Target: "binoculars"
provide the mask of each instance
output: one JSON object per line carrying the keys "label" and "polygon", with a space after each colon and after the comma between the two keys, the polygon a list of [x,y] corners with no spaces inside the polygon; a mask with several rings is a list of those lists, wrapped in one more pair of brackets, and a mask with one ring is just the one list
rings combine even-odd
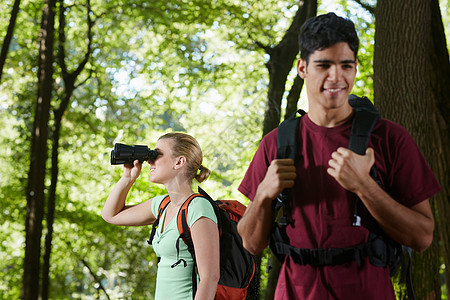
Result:
{"label": "binoculars", "polygon": [[140,163],[143,163],[145,161],[153,161],[157,158],[158,154],[157,150],[153,149],[149,149],[149,147],[145,145],[127,145],[119,143],[114,144],[114,150],[111,151],[111,165],[128,164],[132,165],[135,160],[139,160]]}

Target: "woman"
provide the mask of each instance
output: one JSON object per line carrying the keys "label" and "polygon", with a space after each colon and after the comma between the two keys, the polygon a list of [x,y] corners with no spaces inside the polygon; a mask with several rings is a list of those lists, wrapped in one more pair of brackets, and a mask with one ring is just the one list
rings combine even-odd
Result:
{"label": "woman", "polygon": [[[176,221],[176,217],[179,209],[185,200],[194,193],[192,189],[192,182],[194,178],[199,182],[205,181],[211,171],[201,165],[202,161],[202,153],[199,145],[195,139],[189,135],[182,133],[169,133],[160,137],[155,146],[159,156],[153,161],[149,161],[150,169],[150,182],[164,184],[171,201],[161,216],[159,225],[153,241],[153,249],[160,259],[158,266],[155,299],[192,299],[192,280],[193,260],[184,243],[180,241],[179,257],[177,257],[176,242],[179,236]],[[213,208],[206,198],[197,197],[189,204],[188,221],[195,250],[199,281],[194,299],[213,299],[215,295],[219,276],[219,236],[216,217]],[[102,213],[103,219],[111,224],[132,226],[141,225],[151,225],[156,219],[159,206],[165,195],[155,197],[137,205],[125,206],[125,200],[130,189],[140,174],[142,165],[136,159],[133,166],[125,165],[122,177],[114,187],[105,203]],[[175,264],[181,257],[187,264]]]}

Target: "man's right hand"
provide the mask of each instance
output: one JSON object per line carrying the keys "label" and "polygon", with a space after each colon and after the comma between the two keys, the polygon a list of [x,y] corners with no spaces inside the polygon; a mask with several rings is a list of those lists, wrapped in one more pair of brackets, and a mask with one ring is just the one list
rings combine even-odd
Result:
{"label": "man's right hand", "polygon": [[272,161],[267,170],[265,177],[258,187],[256,193],[252,202],[250,202],[243,216],[238,224],[238,231],[242,238],[244,247],[251,253],[255,255],[261,252],[268,245],[268,236],[271,228],[272,210],[272,202],[284,189],[293,187],[295,182],[296,174],[296,168],[292,159],[277,159]]}
{"label": "man's right hand", "polygon": [[274,200],[284,189],[293,187],[295,182],[296,174],[296,170],[293,159],[277,159],[272,161],[267,171],[264,179],[258,187],[257,193],[261,198]]}

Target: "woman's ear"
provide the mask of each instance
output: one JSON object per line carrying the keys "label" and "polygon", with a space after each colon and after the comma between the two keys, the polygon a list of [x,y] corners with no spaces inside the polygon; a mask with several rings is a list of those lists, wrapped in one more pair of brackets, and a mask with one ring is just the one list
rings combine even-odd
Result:
{"label": "woman's ear", "polygon": [[186,164],[186,158],[183,156],[181,156],[176,158],[174,168],[177,169],[181,168],[182,167]]}

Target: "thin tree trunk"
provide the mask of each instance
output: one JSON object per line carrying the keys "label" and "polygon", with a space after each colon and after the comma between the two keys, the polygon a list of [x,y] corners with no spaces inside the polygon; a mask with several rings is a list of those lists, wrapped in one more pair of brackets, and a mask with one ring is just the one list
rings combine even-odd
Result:
{"label": "thin tree trunk", "polygon": [[54,217],[56,201],[56,191],[58,178],[59,168],[58,164],[60,132],[62,125],[62,118],[70,102],[70,100],[75,89],[75,81],[85,67],[89,59],[91,53],[92,37],[92,28],[94,23],[90,17],[91,9],[89,0],[86,2],[87,20],[88,25],[87,38],[88,42],[85,54],[75,71],[69,73],[65,61],[65,27],[66,23],[65,18],[65,9],[63,1],[60,0],[59,27],[59,47],[58,60],[62,71],[62,75],[64,82],[64,93],[59,108],[54,110],[54,126],[52,138],[52,158],[51,183],[47,208],[47,233],[45,241],[45,251],[43,259],[42,282],[42,292],[41,296],[42,300],[48,300],[50,282],[49,281],[50,260],[52,247],[53,231]]}
{"label": "thin tree trunk", "polygon": [[1,82],[3,70],[6,61],[7,55],[8,50],[13,36],[15,25],[19,10],[20,4],[20,0],[15,0],[14,3],[9,24],[7,30],[1,50],[0,55],[0,82]]}
{"label": "thin tree trunk", "polygon": [[27,202],[26,225],[26,244],[25,249],[22,294],[22,299],[38,299],[39,291],[40,259],[40,255],[42,230],[42,222],[44,211],[45,195],[44,193],[45,185],[46,163],[48,155],[47,139],[48,135],[48,124],[53,81],[53,53],[54,31],[54,16],[55,0],[47,0],[44,4],[40,35],[39,39],[40,43],[38,64],[38,89],[33,128],[31,145],[30,164],[26,194]]}
{"label": "thin tree trunk", "polygon": [[449,216],[448,201],[448,127],[443,116],[448,116],[448,97],[450,84],[448,55],[442,55],[446,48],[441,19],[436,12],[439,8],[438,0],[413,0],[408,2],[400,1],[378,0],[377,5],[374,63],[374,84],[375,102],[380,109],[384,117],[403,125],[413,136],[443,187],[444,191],[437,195],[431,203],[439,215],[436,219],[436,227],[433,244],[426,252],[413,254],[413,284],[418,299],[435,298],[440,299],[440,280],[439,276],[440,254],[440,243],[444,246],[444,257],[448,263],[449,228],[448,220],[443,218]]}
{"label": "thin tree trunk", "polygon": [[[292,69],[299,52],[299,46],[298,37],[301,27],[306,20],[316,15],[317,11],[317,0],[306,0],[300,2],[298,10],[291,25],[280,43],[274,47],[267,47],[260,45],[270,56],[270,60],[266,65],[268,69],[270,78],[267,104],[264,118],[263,131],[263,136],[268,133],[279,125],[281,116],[281,103],[286,87],[286,81],[289,73]],[[274,255],[271,255],[270,266],[270,271],[268,277],[267,288],[265,292],[265,299],[273,299],[281,267],[281,263],[276,259]],[[303,84],[303,80],[297,76],[287,98],[286,116],[292,114],[297,108],[298,101]]]}
{"label": "thin tree trunk", "polygon": [[299,48],[298,37],[301,27],[306,20],[316,15],[317,9],[317,0],[306,0],[300,2],[298,10],[290,27],[280,43],[274,47],[260,46],[270,55],[270,59],[266,65],[269,72],[269,89],[263,127],[263,136],[278,126],[280,122],[281,114],[281,104],[286,84],[287,76],[292,69],[299,52]]}
{"label": "thin tree trunk", "polygon": [[298,101],[300,97],[300,95],[304,82],[304,81],[297,73],[297,75],[294,80],[294,82],[291,88],[287,98],[287,104],[286,108],[285,119],[287,118],[296,111],[297,111]]}

